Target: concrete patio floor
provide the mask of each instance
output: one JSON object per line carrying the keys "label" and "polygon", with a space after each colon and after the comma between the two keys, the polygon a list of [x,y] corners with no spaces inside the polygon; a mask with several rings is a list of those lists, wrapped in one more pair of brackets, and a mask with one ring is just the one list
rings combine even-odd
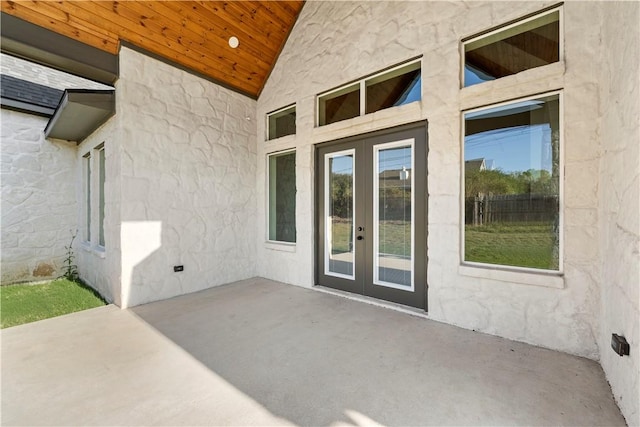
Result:
{"label": "concrete patio floor", "polygon": [[625,425],[600,366],[594,361],[453,327],[422,318],[353,300],[262,279],[252,279],[128,310],[108,306],[3,330],[0,334],[2,349],[2,425],[575,425]]}

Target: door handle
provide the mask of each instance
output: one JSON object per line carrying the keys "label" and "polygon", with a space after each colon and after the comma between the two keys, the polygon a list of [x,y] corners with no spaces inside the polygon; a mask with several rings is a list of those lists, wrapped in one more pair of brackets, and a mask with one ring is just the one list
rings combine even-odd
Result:
{"label": "door handle", "polygon": [[357,228],[358,231],[363,231],[364,229],[364,228],[360,226],[360,227]]}
{"label": "door handle", "polygon": [[363,236],[357,236],[357,240],[363,240]]}

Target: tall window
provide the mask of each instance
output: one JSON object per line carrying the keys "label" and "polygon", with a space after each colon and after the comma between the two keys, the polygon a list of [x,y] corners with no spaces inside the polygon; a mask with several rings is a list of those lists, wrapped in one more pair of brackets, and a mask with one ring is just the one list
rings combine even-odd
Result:
{"label": "tall window", "polygon": [[554,93],[464,113],[464,201],[465,216],[464,239],[464,261],[469,262],[558,271],[561,267],[560,243],[561,237],[560,186],[562,182],[560,159],[561,148],[560,113],[560,94]]}
{"label": "tall window", "polygon": [[99,161],[99,245],[105,247],[104,228],[104,222],[105,200],[105,151],[104,146],[99,149],[98,153]]}
{"label": "tall window", "polygon": [[464,42],[464,87],[518,73],[522,71],[560,61],[561,52],[560,33],[560,9],[555,9],[470,39]]}
{"label": "tall window", "polygon": [[269,202],[268,218],[269,220],[269,230],[268,237],[270,241],[289,242],[296,242],[296,223],[295,219],[296,207],[296,185],[295,162],[295,152],[288,152],[270,155],[268,159],[269,188],[268,192]]}
{"label": "tall window", "polygon": [[88,152],[83,158],[83,166],[84,200],[84,218],[85,222],[84,227],[84,239],[87,243],[91,241],[91,156]]}

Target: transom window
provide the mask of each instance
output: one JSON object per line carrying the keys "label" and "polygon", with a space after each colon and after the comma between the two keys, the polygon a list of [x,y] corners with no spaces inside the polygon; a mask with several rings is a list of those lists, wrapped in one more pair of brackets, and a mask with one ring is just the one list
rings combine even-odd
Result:
{"label": "transom window", "polygon": [[463,86],[465,87],[496,79],[559,61],[561,54],[560,31],[560,9],[555,9],[475,37],[463,42],[464,52],[464,69]]}
{"label": "transom window", "polygon": [[381,110],[421,100],[421,60],[419,59],[395,67],[322,94],[317,96],[318,125],[321,126],[375,112]]}
{"label": "transom window", "polygon": [[464,117],[464,231],[463,260],[466,262],[557,271],[561,270],[561,189],[562,177],[561,156],[560,93],[551,93],[517,101],[465,112]]}
{"label": "transom window", "polygon": [[294,135],[296,132],[296,105],[291,105],[291,106],[280,109],[268,114],[267,115],[267,139],[270,140],[289,135]]}

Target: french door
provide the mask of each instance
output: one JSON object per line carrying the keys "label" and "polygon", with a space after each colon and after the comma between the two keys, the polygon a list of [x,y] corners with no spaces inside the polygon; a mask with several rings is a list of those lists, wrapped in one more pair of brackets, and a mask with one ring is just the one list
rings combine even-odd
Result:
{"label": "french door", "polygon": [[426,168],[426,122],[418,124],[318,145],[316,151],[316,207],[317,239],[316,280],[317,284],[420,308],[426,309],[426,223],[427,219]]}

